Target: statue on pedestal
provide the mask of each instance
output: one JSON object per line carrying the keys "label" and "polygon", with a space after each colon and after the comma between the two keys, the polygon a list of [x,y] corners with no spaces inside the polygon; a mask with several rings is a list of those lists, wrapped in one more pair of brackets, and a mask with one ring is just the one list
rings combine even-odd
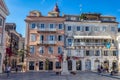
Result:
{"label": "statue on pedestal", "polygon": [[64,49],[63,58],[63,64],[61,65],[63,65],[61,74],[63,75],[67,75],[70,74],[68,70],[68,63],[66,59],[67,57],[67,53]]}

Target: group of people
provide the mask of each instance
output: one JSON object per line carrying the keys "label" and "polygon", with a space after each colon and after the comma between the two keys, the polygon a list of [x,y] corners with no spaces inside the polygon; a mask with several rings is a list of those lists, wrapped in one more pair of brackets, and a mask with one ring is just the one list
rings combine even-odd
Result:
{"label": "group of people", "polygon": [[[107,72],[109,73],[109,69],[108,65],[104,65],[104,68],[102,65],[98,65],[98,70],[97,68],[98,72],[98,73]],[[111,67],[110,74],[112,75],[118,73],[117,67],[114,65]]]}
{"label": "group of people", "polygon": [[98,73],[107,72],[109,72],[109,67],[107,65],[103,67],[102,65],[98,65],[98,70],[97,68],[98,72]]}

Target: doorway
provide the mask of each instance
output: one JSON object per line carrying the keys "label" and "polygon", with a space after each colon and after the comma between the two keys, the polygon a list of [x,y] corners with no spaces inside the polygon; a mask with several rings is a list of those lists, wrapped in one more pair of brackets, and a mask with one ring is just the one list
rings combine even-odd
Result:
{"label": "doorway", "polygon": [[68,60],[68,70],[72,70],[72,60]]}
{"label": "doorway", "polygon": [[90,71],[91,69],[91,61],[90,60],[86,60],[85,63],[85,70],[86,70]]}
{"label": "doorway", "polygon": [[76,61],[76,68],[77,70],[81,70],[82,68],[81,60],[77,60],[79,61]]}
{"label": "doorway", "polygon": [[94,63],[94,70],[97,71],[98,67],[98,66],[100,63],[100,61],[99,60],[95,60]]}
{"label": "doorway", "polygon": [[29,70],[34,70],[34,61],[30,61],[29,64]]}

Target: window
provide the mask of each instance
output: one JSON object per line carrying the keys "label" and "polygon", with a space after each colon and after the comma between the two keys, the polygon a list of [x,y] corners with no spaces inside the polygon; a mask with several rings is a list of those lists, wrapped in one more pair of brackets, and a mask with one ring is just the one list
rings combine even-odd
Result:
{"label": "window", "polygon": [[68,31],[71,31],[71,26],[68,26]]}
{"label": "window", "polygon": [[89,31],[89,27],[85,27],[85,31]]}
{"label": "window", "polygon": [[108,51],[104,51],[104,56],[108,56]]}
{"label": "window", "polygon": [[43,70],[43,61],[40,61],[39,64],[39,70]]}
{"label": "window", "polygon": [[58,53],[61,54],[62,54],[62,47],[58,47]]}
{"label": "window", "polygon": [[72,43],[72,39],[68,39],[68,45],[72,46],[71,45]]}
{"label": "window", "polygon": [[115,27],[111,27],[111,31],[114,32],[115,31]]}
{"label": "window", "polygon": [[44,39],[44,35],[40,35],[40,41],[43,41]]}
{"label": "window", "polygon": [[54,25],[52,24],[50,24],[50,29],[53,29],[54,27]]}
{"label": "window", "polygon": [[99,31],[99,27],[95,27],[94,29],[95,31]]}
{"label": "window", "polygon": [[36,41],[36,35],[34,34],[30,34],[30,41]]}
{"label": "window", "polygon": [[54,35],[50,35],[49,37],[48,35],[48,40],[50,41],[54,41],[55,40],[55,36]]}
{"label": "window", "polygon": [[2,26],[2,22],[3,22],[1,18],[0,19],[0,26]]}
{"label": "window", "polygon": [[80,26],[77,26],[77,31],[80,31]]}
{"label": "window", "polygon": [[61,24],[59,24],[59,29],[63,29],[63,25]]}
{"label": "window", "polygon": [[62,35],[59,35],[58,37],[58,41],[62,41]]}
{"label": "window", "polygon": [[49,53],[53,53],[53,47],[49,47],[48,49]]}
{"label": "window", "polygon": [[30,52],[31,54],[35,53],[35,47],[34,46],[30,46]]}
{"label": "window", "polygon": [[56,62],[56,69],[60,69],[61,67],[61,63],[60,62]]}
{"label": "window", "polygon": [[100,56],[100,51],[98,49],[95,53],[95,56]]}
{"label": "window", "polygon": [[113,56],[117,56],[116,51],[113,51]]}
{"label": "window", "polygon": [[39,49],[39,53],[42,54],[44,53],[44,47],[40,47]]}
{"label": "window", "polygon": [[29,70],[34,70],[34,61],[30,61],[29,64]]}
{"label": "window", "polygon": [[71,20],[74,20],[72,21],[76,20],[76,17],[71,17]]}
{"label": "window", "polygon": [[35,29],[36,25],[37,24],[33,23],[31,25],[31,29]]}
{"label": "window", "polygon": [[90,56],[90,52],[88,51],[86,51],[86,56]]}
{"label": "window", "polygon": [[41,24],[40,28],[42,29],[46,29],[45,28],[44,24]]}
{"label": "window", "polygon": [[102,31],[106,31],[106,27],[104,25],[102,28]]}

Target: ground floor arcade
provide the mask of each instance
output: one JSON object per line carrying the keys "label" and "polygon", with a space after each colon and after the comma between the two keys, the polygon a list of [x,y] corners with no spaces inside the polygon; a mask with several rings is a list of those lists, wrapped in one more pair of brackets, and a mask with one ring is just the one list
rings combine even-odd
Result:
{"label": "ground floor arcade", "polygon": [[[91,58],[74,59],[70,59],[66,62],[68,62],[68,70],[71,71],[97,71],[98,65],[102,65],[104,69],[105,68],[109,68],[107,69],[111,70],[114,68],[112,67],[117,68],[118,68],[118,63],[117,58],[109,58],[111,57],[107,58],[95,58],[91,57]],[[62,70],[62,63],[56,60],[50,60],[47,59],[43,60],[39,60],[37,61],[33,60],[29,60],[26,64],[26,71],[55,71]]]}
{"label": "ground floor arcade", "polygon": [[118,63],[117,59],[113,59],[109,58],[109,59],[104,58],[106,59],[94,58],[86,58],[82,59],[72,60],[74,59],[70,60],[68,60],[68,70],[75,70],[73,71],[77,70],[76,71],[82,70],[80,71],[97,71],[98,65],[104,66],[102,67],[104,68],[109,68],[107,69],[112,70],[114,68],[118,68]]}

